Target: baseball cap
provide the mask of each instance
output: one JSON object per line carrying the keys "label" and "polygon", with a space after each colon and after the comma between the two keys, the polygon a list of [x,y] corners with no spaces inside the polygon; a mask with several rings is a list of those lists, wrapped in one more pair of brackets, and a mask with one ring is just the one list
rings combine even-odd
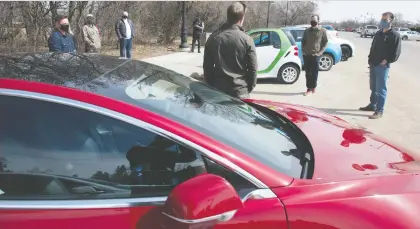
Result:
{"label": "baseball cap", "polygon": [[93,18],[94,16],[91,14],[89,14],[85,16],[88,18],[91,17]]}
{"label": "baseball cap", "polygon": [[125,11],[123,12],[123,16],[127,16],[128,18],[128,13],[129,12]]}

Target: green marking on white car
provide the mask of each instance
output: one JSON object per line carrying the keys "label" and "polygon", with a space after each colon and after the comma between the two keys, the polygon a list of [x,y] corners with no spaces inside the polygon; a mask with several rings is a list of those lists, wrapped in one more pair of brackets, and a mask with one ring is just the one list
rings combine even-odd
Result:
{"label": "green marking on white car", "polygon": [[257,29],[246,32],[253,38],[256,48],[258,64],[257,78],[277,78],[281,83],[292,84],[298,80],[301,70],[301,61],[298,55],[298,49],[292,36],[279,29]]}

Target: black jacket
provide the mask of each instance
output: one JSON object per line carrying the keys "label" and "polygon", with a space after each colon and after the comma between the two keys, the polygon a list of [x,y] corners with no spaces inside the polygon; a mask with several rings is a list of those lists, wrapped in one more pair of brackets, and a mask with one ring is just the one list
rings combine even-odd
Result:
{"label": "black jacket", "polygon": [[202,30],[203,25],[202,21],[198,20],[195,20],[193,23],[193,35],[196,36],[200,36],[203,32],[203,28]]}
{"label": "black jacket", "polygon": [[213,33],[211,35],[206,42],[204,53],[204,61],[203,65],[205,82],[223,92],[235,97],[248,94],[253,90],[256,84],[257,60],[255,44],[250,36],[246,34],[242,28],[237,25],[225,24],[220,29]]}
{"label": "black jacket", "polygon": [[397,61],[401,53],[401,38],[399,33],[392,29],[384,33],[382,30],[381,30],[376,33],[373,40],[368,58],[369,65],[375,66],[380,64],[384,59],[387,61],[388,65],[393,62]]}
{"label": "black jacket", "polygon": [[[116,22],[115,29],[116,33],[119,39],[126,38],[127,38],[125,24],[123,20],[124,19],[120,19]],[[129,19],[127,19],[131,29],[131,37],[129,39],[134,37],[135,35],[134,25],[132,21]]]}

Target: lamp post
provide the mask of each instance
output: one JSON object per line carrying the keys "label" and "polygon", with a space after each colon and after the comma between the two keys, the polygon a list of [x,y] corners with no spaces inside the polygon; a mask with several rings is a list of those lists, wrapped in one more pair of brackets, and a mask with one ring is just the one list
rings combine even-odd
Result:
{"label": "lamp post", "polygon": [[288,18],[289,2],[290,1],[286,0],[286,13],[285,17],[286,15],[285,26],[287,26]]}
{"label": "lamp post", "polygon": [[269,25],[270,11],[270,7],[272,3],[273,2],[268,1],[267,4],[267,19],[266,26],[268,29]]}
{"label": "lamp post", "polygon": [[187,30],[186,19],[186,2],[184,1],[181,2],[182,6],[182,19],[181,34],[181,43],[179,46],[179,50],[182,51],[188,51],[189,47],[187,40],[188,28]]}

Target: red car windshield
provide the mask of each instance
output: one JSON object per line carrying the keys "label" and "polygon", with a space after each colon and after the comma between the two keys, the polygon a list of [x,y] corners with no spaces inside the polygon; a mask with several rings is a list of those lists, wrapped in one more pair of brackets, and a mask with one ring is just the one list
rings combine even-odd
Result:
{"label": "red car windshield", "polygon": [[[289,130],[286,124],[282,124],[269,116],[239,100],[232,98],[204,84],[173,72],[155,67],[144,69],[139,75],[137,79],[127,78],[118,80],[124,80],[118,84],[128,85],[124,88],[125,94],[119,93],[118,99],[137,105],[179,122],[234,148],[278,171],[295,178],[305,177],[303,173],[302,157],[297,146],[290,136]],[[129,68],[136,68],[136,61],[123,66]],[[107,77],[112,79],[117,75],[112,72]],[[124,71],[119,68],[119,72]]]}

